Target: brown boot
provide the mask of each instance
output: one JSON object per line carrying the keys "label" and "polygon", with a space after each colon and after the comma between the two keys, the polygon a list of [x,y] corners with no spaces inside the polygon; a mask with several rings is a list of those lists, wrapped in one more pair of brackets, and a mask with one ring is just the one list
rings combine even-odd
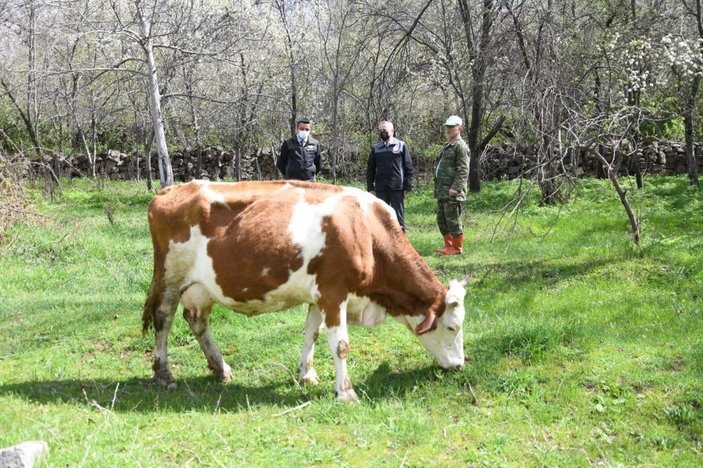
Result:
{"label": "brown boot", "polygon": [[449,235],[451,236],[450,245],[448,248],[442,249],[439,253],[443,255],[458,255],[462,253],[464,237],[463,233],[456,237]]}
{"label": "brown boot", "polygon": [[446,250],[452,246],[452,238],[451,233],[448,233],[444,235],[444,247],[439,249],[437,249],[433,252],[442,254],[441,253]]}

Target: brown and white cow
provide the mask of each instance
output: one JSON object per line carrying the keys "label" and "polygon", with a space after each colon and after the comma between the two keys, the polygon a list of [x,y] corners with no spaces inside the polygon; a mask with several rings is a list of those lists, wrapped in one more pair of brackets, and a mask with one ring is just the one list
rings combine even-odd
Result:
{"label": "brown and white cow", "polygon": [[465,282],[451,281],[449,288],[441,284],[427,265],[406,239],[390,207],[370,194],[354,188],[293,181],[218,183],[196,181],[161,190],[149,205],[148,214],[154,250],[154,277],[144,306],[143,325],[145,333],[153,325],[156,334],[155,381],[168,386],[174,381],[168,363],[167,339],[179,300],[184,306],[183,314],[197,338],[214,375],[225,382],[232,378],[231,370],[213,341],[208,320],[212,305],[216,303],[250,316],[287,309],[302,303],[310,303],[298,376],[303,383],[319,383],[313,364],[314,346],[323,322],[327,329],[328,343],[335,362],[337,399],[356,400],[345,362],[349,352],[347,322],[371,326],[382,322],[388,314],[407,326],[443,368],[459,367],[464,363],[463,332]]}

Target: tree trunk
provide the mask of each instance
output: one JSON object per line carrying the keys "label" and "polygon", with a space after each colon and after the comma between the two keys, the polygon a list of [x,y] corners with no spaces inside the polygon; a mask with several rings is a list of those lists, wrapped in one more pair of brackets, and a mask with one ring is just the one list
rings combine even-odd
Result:
{"label": "tree trunk", "polygon": [[[480,192],[480,135],[483,116],[483,110],[484,80],[487,63],[486,51],[490,38],[493,21],[492,11],[493,7],[493,0],[484,0],[483,5],[481,27],[481,33],[477,50],[471,52],[473,56],[472,77],[472,89],[471,120],[467,136],[470,153],[469,176],[469,188],[471,192]],[[469,5],[464,0],[461,5],[465,34],[470,34],[470,25],[466,24],[469,17],[468,12]]]}
{"label": "tree trunk", "polygon": [[688,177],[690,184],[699,187],[698,179],[698,171],[694,145],[694,119],[692,109],[687,109],[684,115],[685,137],[685,147]]}
{"label": "tree trunk", "polygon": [[622,187],[616,174],[612,167],[600,153],[596,150],[591,148],[589,151],[600,161],[620,198],[621,202],[625,209],[631,226],[631,231],[633,235],[633,240],[636,245],[639,245],[640,237],[639,224],[626,196],[626,192]]}
{"label": "tree trunk", "polygon": [[35,146],[35,151],[37,155],[41,155],[41,149],[39,146],[39,114],[38,97],[36,81],[36,11],[34,1],[29,1],[29,14],[28,37],[29,44],[28,57],[27,90],[27,103],[26,114],[28,118],[26,124],[31,127],[30,136]]}
{"label": "tree trunk", "polygon": [[150,33],[151,26],[143,14],[141,0],[135,0],[140,27],[143,39],[143,47],[148,68],[149,95],[151,116],[154,129],[154,141],[157,146],[160,183],[162,187],[173,185],[174,181],[172,167],[170,157],[168,152],[162,113],[161,108],[161,99],[158,84],[157,70],[153,53],[153,45]]}
{"label": "tree trunk", "polygon": [[153,189],[153,181],[151,161],[151,150],[153,143],[153,138],[150,134],[149,137],[144,143],[145,150],[145,161],[147,176],[147,189],[152,192]]}
{"label": "tree trunk", "polygon": [[291,82],[291,110],[290,123],[291,135],[295,133],[297,117],[297,85],[295,65],[295,59],[293,49],[293,42],[289,26],[286,15],[285,5],[285,1],[277,1],[276,6],[286,33],[286,44],[288,56]]}
{"label": "tree trunk", "polygon": [[235,161],[236,175],[236,179],[238,182],[241,181],[242,175],[241,168],[242,152],[242,148],[239,144],[236,150]]}
{"label": "tree trunk", "polygon": [[[336,185],[337,183],[338,150],[338,128],[337,130],[338,122],[338,97],[335,92],[333,99],[332,120],[332,142],[330,150],[331,161],[332,179],[332,183]],[[335,87],[336,90],[336,84]]]}
{"label": "tree trunk", "polygon": [[13,94],[9,85],[4,80],[0,79],[0,85],[2,85],[5,90],[6,94],[20,115],[23,122],[35,149],[36,155],[41,156],[41,148],[38,135],[34,129],[34,125],[31,119],[31,116],[25,113]]}

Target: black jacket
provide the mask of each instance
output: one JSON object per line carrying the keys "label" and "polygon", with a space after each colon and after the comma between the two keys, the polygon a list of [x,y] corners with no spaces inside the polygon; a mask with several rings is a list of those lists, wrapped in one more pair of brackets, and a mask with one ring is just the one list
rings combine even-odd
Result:
{"label": "black jacket", "polygon": [[309,136],[303,148],[298,142],[297,137],[293,137],[283,141],[277,161],[276,166],[286,179],[294,179],[306,181],[314,181],[316,174],[320,172],[321,166],[320,147],[319,142]]}
{"label": "black jacket", "polygon": [[412,189],[412,181],[414,170],[409,149],[407,145],[402,141],[392,137],[387,144],[382,141],[375,143],[372,147],[367,164],[367,191],[405,190],[406,191]]}

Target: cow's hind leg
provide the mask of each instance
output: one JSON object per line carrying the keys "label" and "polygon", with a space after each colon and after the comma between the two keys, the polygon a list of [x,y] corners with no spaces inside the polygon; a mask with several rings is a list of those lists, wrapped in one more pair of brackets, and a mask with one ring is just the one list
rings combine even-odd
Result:
{"label": "cow's hind leg", "polygon": [[349,341],[346,316],[347,308],[347,301],[345,300],[337,307],[322,308],[325,313],[325,322],[328,329],[328,343],[330,351],[334,359],[336,376],[335,391],[337,399],[341,401],[357,401],[358,397],[353,389],[348,373],[346,362],[349,351]]}
{"label": "cow's hind leg", "polygon": [[212,303],[205,289],[197,283],[189,287],[182,295],[181,300],[184,306],[183,315],[197,339],[202,350],[208,362],[208,366],[215,377],[224,382],[228,382],[232,380],[233,375],[230,367],[224,360],[222,355],[215,344],[209,328],[209,319]]}
{"label": "cow's hind leg", "polygon": [[160,303],[154,313],[154,319],[153,323],[155,331],[156,354],[152,368],[154,372],[153,380],[159,384],[170,387],[175,386],[174,380],[169,367],[168,356],[168,337],[174,318],[178,302],[178,292],[167,289],[166,290]]}
{"label": "cow's hind leg", "polygon": [[315,343],[319,336],[320,328],[323,318],[318,305],[310,304],[307,318],[305,323],[304,340],[299,367],[299,381],[302,383],[316,385],[319,383],[319,378],[313,366]]}

